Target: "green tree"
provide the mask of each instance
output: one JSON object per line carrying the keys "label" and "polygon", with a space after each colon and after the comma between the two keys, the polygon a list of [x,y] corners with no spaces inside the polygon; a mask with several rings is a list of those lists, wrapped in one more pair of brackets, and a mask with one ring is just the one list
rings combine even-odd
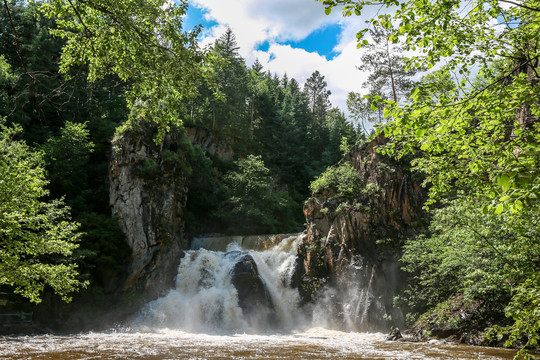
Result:
{"label": "green tree", "polygon": [[369,134],[368,129],[371,127],[373,123],[382,123],[382,108],[377,107],[375,111],[371,108],[371,103],[368,98],[357,92],[349,92],[346,102],[349,113],[354,122],[360,126],[364,133]]}
{"label": "green tree", "polygon": [[[540,48],[537,41],[540,28],[540,4],[539,0],[511,1],[490,1],[476,0],[466,4],[459,1],[426,1],[408,0],[398,3],[393,0],[320,0],[325,4],[327,14],[336,6],[342,6],[345,15],[361,15],[367,6],[387,7],[379,15],[368,20],[368,26],[357,34],[360,47],[370,42],[362,37],[376,25],[390,30],[388,40],[395,43],[403,40],[406,49],[421,54],[407,59],[406,66],[429,69],[441,64],[439,79],[454,73],[460,78],[455,90],[434,96],[423,96],[430,93],[429,81],[411,92],[412,103],[400,105],[394,101],[386,101],[385,115],[392,120],[380,131],[394,140],[386,151],[402,155],[415,152],[414,168],[426,174],[426,184],[430,185],[430,204],[442,199],[459,197],[473,204],[482,205],[482,214],[489,216],[517,216],[521,213],[537,213],[540,205],[540,133],[538,117],[540,113]],[[526,301],[538,291],[538,282],[530,275],[528,281],[526,276],[512,286],[519,295],[508,309],[508,313],[516,322],[507,329],[516,340],[516,333],[522,334],[537,342],[540,333],[538,312],[529,310],[537,304]],[[532,321],[525,324],[521,321],[529,314],[533,314]],[[517,250],[521,257],[527,256],[526,250]],[[538,263],[534,263],[533,273],[539,273]],[[525,271],[521,264],[517,263],[518,271]],[[480,81],[473,81],[476,70]],[[497,274],[493,268],[487,274]]]}
{"label": "green tree", "polygon": [[386,99],[390,99],[397,103],[404,100],[408,100],[408,96],[413,88],[415,83],[413,79],[417,72],[417,68],[405,68],[404,46],[389,40],[391,29],[387,29],[380,25],[375,25],[371,31],[372,41],[363,47],[367,50],[361,57],[361,63],[358,67],[359,70],[367,71],[369,74],[367,80],[361,85],[373,96],[378,95]]}
{"label": "green tree", "polygon": [[441,99],[452,96],[455,92],[457,88],[456,82],[450,73],[442,70],[436,70],[438,71],[433,71],[423,76],[418,83],[419,87],[419,93],[418,93],[420,102],[424,102],[429,101],[436,102]]}
{"label": "green tree", "polygon": [[308,99],[308,103],[313,117],[313,121],[317,123],[323,123],[327,112],[331,106],[329,98],[331,91],[327,89],[327,84],[323,76],[319,71],[315,71],[306,81],[304,88],[304,92]]}
{"label": "green tree", "polygon": [[88,188],[87,168],[90,154],[93,152],[94,144],[90,140],[90,135],[86,123],[82,124],[78,124],[66,122],[65,126],[60,130],[60,134],[56,137],[51,138],[44,144],[43,148],[48,166],[51,192],[55,196],[63,196],[67,195],[70,200],[73,200]]}
{"label": "green tree", "polygon": [[[407,50],[416,50],[423,55],[409,59],[407,67],[432,68],[444,57],[448,63],[441,68],[443,73],[454,71],[460,74],[462,81],[454,92],[442,98],[421,100],[422,86],[412,92],[413,104],[400,106],[394,101],[387,102],[385,114],[393,119],[385,128],[385,133],[400,142],[401,151],[409,152],[419,146],[424,153],[423,159],[417,162],[418,167],[428,174],[428,180],[432,185],[430,193],[435,200],[454,188],[475,187],[479,195],[489,197],[495,201],[489,208],[499,213],[506,209],[516,211],[525,206],[536,204],[540,186],[538,150],[537,145],[540,140],[537,118],[538,110],[538,83],[535,79],[539,63],[540,51],[534,40],[537,34],[540,9],[536,1],[525,1],[507,10],[499,3],[472,2],[467,17],[461,16],[460,1],[436,1],[430,2],[407,1],[402,3],[399,10],[369,20],[369,26],[383,26],[389,30],[388,40],[396,43],[403,37]],[[328,13],[334,6],[343,5],[345,15],[360,14],[366,6],[376,4],[370,0],[323,0]],[[483,88],[468,89],[469,75],[473,65],[479,66],[481,75],[489,80]],[[369,43],[363,37],[370,27],[358,33],[360,44]],[[391,6],[396,4],[389,0],[380,4]],[[496,68],[491,67],[495,60],[501,60]],[[392,22],[400,25],[395,29],[391,26]],[[493,21],[500,26],[492,27]]]}
{"label": "green tree", "polygon": [[445,206],[432,212],[433,217],[428,234],[406,244],[402,261],[406,264],[405,269],[414,275],[414,281],[408,297],[415,307],[430,308],[459,292],[472,299],[479,299],[498,304],[498,310],[502,313],[513,289],[537,272],[537,262],[540,255],[540,229],[538,221],[540,216],[539,212],[509,213],[496,216],[482,213],[482,204],[471,202],[465,198],[452,201]]}
{"label": "green tree", "polygon": [[214,67],[215,77],[220,94],[223,98],[222,101],[216,100],[213,110],[213,130],[221,131],[231,138],[240,142],[248,140],[250,135],[250,124],[248,120],[248,73],[243,59],[239,54],[239,48],[234,34],[229,27],[225,32],[214,44],[214,52],[218,58],[223,60]]}
{"label": "green tree", "polygon": [[291,214],[287,209],[288,195],[278,190],[275,182],[260,156],[250,155],[246,158],[236,162],[238,169],[231,171],[224,176],[224,182],[230,193],[228,198],[223,205],[224,218],[228,220],[229,226],[237,232],[244,233],[273,233],[285,231],[292,231],[294,227]]}
{"label": "green tree", "polygon": [[45,2],[40,6],[44,13],[55,20],[58,28],[52,29],[50,33],[65,39],[60,61],[60,71],[69,77],[69,69],[82,64],[89,64],[88,80],[93,81],[103,78],[111,73],[130,84],[127,94],[130,106],[134,105],[136,101],[145,105],[137,107],[137,116],[153,121],[159,125],[160,135],[169,129],[169,125],[178,123],[178,108],[182,106],[185,100],[194,97],[197,92],[196,85],[200,78],[206,78],[210,75],[204,68],[203,64],[207,59],[206,54],[199,49],[197,39],[200,27],[188,32],[182,31],[182,17],[187,13],[188,1],[170,2],[163,0],[129,0],[120,2],[111,0],[103,1],[88,0],[81,1],[56,0]]}
{"label": "green tree", "polygon": [[69,210],[61,200],[44,200],[48,194],[42,155],[32,151],[24,142],[13,140],[17,129],[7,128],[2,125],[0,140],[0,284],[5,285],[34,302],[39,303],[45,286],[49,286],[66,301],[70,299],[68,294],[86,285],[77,280],[77,265],[68,260],[77,246],[80,235],[77,231],[78,224],[70,220]]}

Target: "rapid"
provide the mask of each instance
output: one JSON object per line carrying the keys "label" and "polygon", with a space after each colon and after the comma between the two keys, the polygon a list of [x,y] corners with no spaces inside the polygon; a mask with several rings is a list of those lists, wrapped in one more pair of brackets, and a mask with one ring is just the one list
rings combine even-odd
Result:
{"label": "rapid", "polygon": [[0,359],[201,359],[472,359],[512,359],[515,353],[509,350],[448,344],[441,342],[418,343],[388,341],[383,333],[362,331],[364,323],[376,300],[369,296],[369,284],[362,284],[339,294],[328,287],[314,304],[302,304],[298,289],[293,284],[297,249],[302,240],[302,235],[294,235],[283,238],[269,237],[253,237],[203,238],[195,239],[179,265],[175,287],[166,295],[147,304],[132,322],[104,332],[94,332],[68,335],[0,336]]}

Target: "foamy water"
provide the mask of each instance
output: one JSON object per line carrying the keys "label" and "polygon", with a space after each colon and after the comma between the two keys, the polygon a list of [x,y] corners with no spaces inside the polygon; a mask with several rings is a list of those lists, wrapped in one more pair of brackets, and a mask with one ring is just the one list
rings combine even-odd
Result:
{"label": "foamy water", "polygon": [[379,333],[361,333],[333,331],[320,328],[314,328],[301,332],[294,332],[289,334],[259,335],[238,334],[232,335],[217,335],[195,334],[174,330],[163,329],[150,333],[133,332],[125,331],[121,332],[91,333],[68,336],[54,336],[50,335],[14,337],[0,337],[0,359],[54,359],[58,360],[77,359],[146,359],[150,360],[173,359],[286,359],[294,360],[305,359],[394,359],[398,360],[420,359],[424,360],[431,359],[481,360],[512,359],[514,353],[508,350],[437,343],[407,343],[386,341],[384,335]]}
{"label": "foamy water", "polygon": [[[212,248],[212,240],[206,238],[198,242],[195,249],[188,252],[180,264],[175,287],[167,295],[146,305],[131,327],[96,333],[87,333],[65,336],[51,335],[29,336],[0,336],[0,359],[12,360],[133,359],[161,360],[170,359],[284,359],[288,360],[313,359],[397,359],[447,359],[480,360],[513,359],[514,352],[508,350],[436,343],[387,342],[384,334],[329,330],[333,328],[349,330],[363,324],[371,300],[369,278],[367,284],[358,282],[341,294],[329,289],[324,290],[318,302],[312,306],[299,308],[299,292],[290,285],[295,265],[297,248],[302,239],[298,236],[291,236],[279,241],[254,238],[248,241],[234,238],[230,243],[217,242],[220,252]],[[272,304],[272,313],[276,320],[273,327],[268,327],[264,321],[246,317],[238,301],[238,292],[231,282],[231,270],[240,257],[247,253],[253,257]],[[246,243],[257,244],[257,250],[242,248]],[[261,314],[270,309],[261,309]],[[335,301],[339,297],[338,307]]]}
{"label": "foamy water", "polygon": [[[291,277],[294,270],[297,248],[302,240],[302,236],[290,236],[265,250],[252,250],[243,248],[237,241],[228,244],[225,251],[217,251],[200,248],[200,244],[196,245],[197,250],[188,251],[179,266],[175,287],[167,295],[148,304],[142,311],[134,325],[144,330],[166,328],[199,333],[260,333],[268,330],[268,315],[271,311],[275,327],[281,330],[290,330],[306,324],[303,313],[297,308],[300,300],[298,290],[291,287]],[[255,261],[259,275],[270,298],[272,308],[261,307],[258,314],[244,315],[239,303],[238,293],[231,279],[231,272],[236,263],[245,255],[251,256]],[[224,244],[220,240],[217,244],[222,249]]]}

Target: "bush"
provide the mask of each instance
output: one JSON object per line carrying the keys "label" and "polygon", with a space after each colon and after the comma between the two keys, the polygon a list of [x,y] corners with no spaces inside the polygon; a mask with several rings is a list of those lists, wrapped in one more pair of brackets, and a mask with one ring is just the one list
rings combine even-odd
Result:
{"label": "bush", "polygon": [[[429,234],[410,240],[405,244],[403,257],[404,269],[411,274],[410,285],[404,296],[409,306],[417,313],[431,309],[447,299],[457,294],[462,294],[469,300],[482,300],[493,312],[493,318],[504,319],[503,314],[515,288],[521,289],[520,285],[524,283],[539,271],[540,245],[540,211],[532,209],[515,214],[509,213],[497,215],[482,212],[483,203],[457,199],[447,204],[444,208],[433,211],[433,217]],[[509,311],[507,307],[506,312],[518,322],[519,312]],[[525,289],[534,289],[530,285]]]}
{"label": "bush", "polygon": [[318,178],[311,183],[310,188],[313,194],[319,193],[326,190],[329,190],[335,193],[335,197],[352,198],[359,195],[363,187],[362,182],[356,170],[352,167],[350,163],[346,162],[336,166],[328,167]]}

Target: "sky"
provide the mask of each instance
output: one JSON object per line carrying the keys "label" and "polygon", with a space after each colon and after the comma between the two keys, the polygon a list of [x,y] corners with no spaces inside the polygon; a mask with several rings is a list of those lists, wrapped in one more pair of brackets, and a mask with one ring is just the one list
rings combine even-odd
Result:
{"label": "sky", "polygon": [[330,100],[333,105],[346,112],[346,95],[351,91],[364,92],[361,86],[367,76],[356,68],[360,61],[361,52],[357,49],[356,34],[362,28],[363,22],[359,17],[341,18],[341,11],[335,10],[329,15],[325,15],[322,3],[311,0],[189,0],[189,8],[185,24],[186,30],[199,23],[204,27],[201,38],[202,45],[210,45],[230,27],[237,39],[240,54],[250,67],[258,58],[264,69],[281,76],[286,73],[289,78],[295,78],[301,85],[316,69],[323,75],[332,93]]}

